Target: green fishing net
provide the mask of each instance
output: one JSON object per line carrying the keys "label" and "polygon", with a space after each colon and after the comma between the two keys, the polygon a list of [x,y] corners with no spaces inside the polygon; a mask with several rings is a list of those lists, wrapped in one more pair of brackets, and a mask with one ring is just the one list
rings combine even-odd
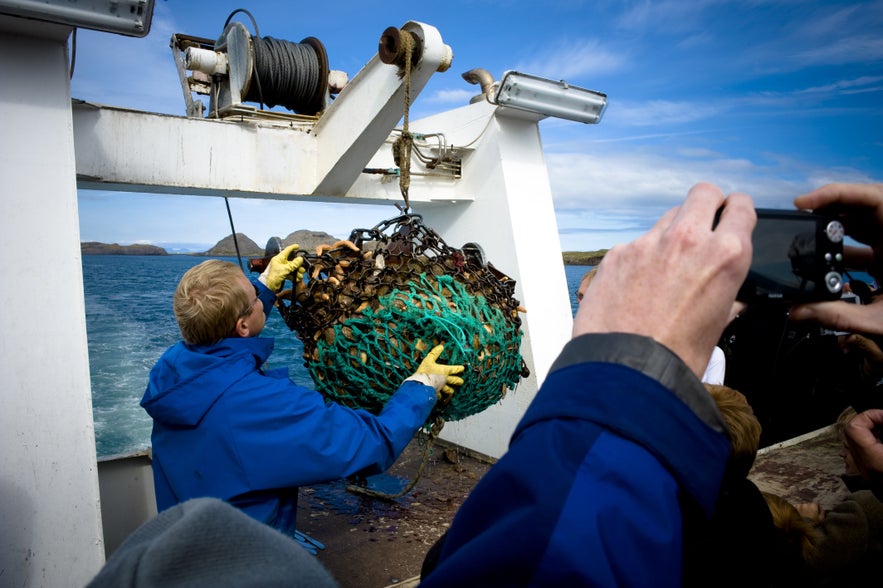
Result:
{"label": "green fishing net", "polygon": [[406,214],[369,229],[354,229],[349,240],[318,248],[317,253],[301,252],[307,272],[303,280],[291,282],[291,288],[281,294],[278,306],[286,323],[304,344],[304,362],[319,391],[330,400],[377,414],[404,379],[413,374],[429,350],[441,342],[446,346],[438,362],[465,365],[464,383],[447,403],[439,402],[425,424],[429,426],[439,417],[446,421],[456,421],[479,412],[500,401],[529,372],[519,352],[522,335],[519,302],[513,297],[515,282],[485,261],[481,247],[471,242],[458,249],[450,247],[415,214]]}

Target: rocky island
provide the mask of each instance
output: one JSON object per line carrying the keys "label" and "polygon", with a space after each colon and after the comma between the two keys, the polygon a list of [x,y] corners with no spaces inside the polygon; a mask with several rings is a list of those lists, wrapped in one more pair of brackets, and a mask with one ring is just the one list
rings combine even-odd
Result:
{"label": "rocky island", "polygon": [[108,244],[96,242],[81,242],[81,255],[136,255],[159,256],[169,255],[165,249],[153,245],[143,244],[122,245],[116,244]]}
{"label": "rocky island", "polygon": [[563,260],[565,265],[598,265],[609,250],[608,248],[600,250],[584,252],[570,251],[566,251],[562,253]]}
{"label": "rocky island", "polygon": [[[237,255],[236,246],[238,242],[239,254],[245,257],[263,257],[264,247],[258,244],[243,233],[236,233],[236,244],[231,234],[217,242],[215,246],[204,252],[190,254],[211,257],[233,257]],[[153,245],[141,244],[124,245],[93,242],[81,242],[81,255],[170,255],[164,248]],[[302,250],[314,252],[317,246],[323,244],[330,245],[341,240],[323,231],[298,230],[281,239],[283,247],[297,242]],[[587,252],[567,251],[562,253],[564,265],[597,265],[602,260],[608,249]]]}

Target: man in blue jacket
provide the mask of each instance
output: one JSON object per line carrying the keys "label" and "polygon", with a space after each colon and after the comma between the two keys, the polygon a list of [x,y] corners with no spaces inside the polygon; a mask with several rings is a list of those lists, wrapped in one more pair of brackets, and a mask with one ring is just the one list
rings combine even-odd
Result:
{"label": "man in blue jacket", "polygon": [[[458,512],[430,570],[425,567],[421,588],[441,586],[682,586],[685,543],[713,512],[731,446],[721,416],[700,379],[751,261],[751,235],[756,219],[751,199],[742,193],[725,197],[714,185],[697,184],[680,207],[669,211],[648,233],[629,244],[610,249],[583,298],[574,321],[573,339],[565,346],[512,437],[508,451],[484,476]],[[712,229],[716,211],[723,206],[719,224]]]}
{"label": "man in blue jacket", "polygon": [[366,470],[376,474],[390,467],[428,416],[442,391],[449,394],[464,381],[455,375],[463,371],[463,367],[435,363],[444,348],[440,344],[430,351],[414,375],[406,379],[378,416],[325,401],[318,392],[293,384],[284,373],[266,372],[261,368],[273,350],[273,340],[259,337],[285,276],[302,271],[302,257],[291,256],[298,247],[294,244],[276,255],[258,281],[252,283],[235,264],[218,260],[205,261],[184,274],[174,294],[174,311],[184,340],[166,351],[152,370],[141,404],[154,420],[152,436],[153,468],[158,509],[162,511],[194,497],[222,498],[254,518],[290,535],[294,535],[298,486],[341,478]]}

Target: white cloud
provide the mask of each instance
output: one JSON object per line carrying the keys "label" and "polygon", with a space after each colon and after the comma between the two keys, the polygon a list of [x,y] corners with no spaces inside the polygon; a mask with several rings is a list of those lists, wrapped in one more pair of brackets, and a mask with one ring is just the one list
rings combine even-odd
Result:
{"label": "white cloud", "polygon": [[824,94],[840,92],[861,91],[881,91],[880,82],[883,81],[883,76],[863,76],[858,78],[845,80],[840,80],[824,85],[805,88],[797,91],[796,94]]}
{"label": "white cloud", "polygon": [[789,157],[758,152],[757,161],[725,156],[710,150],[691,149],[687,160],[682,149],[658,151],[646,146],[638,150],[611,149],[610,144],[598,145],[589,142],[578,152],[546,154],[562,245],[565,250],[584,250],[604,248],[632,240],[644,232],[668,209],[681,203],[691,187],[701,181],[711,182],[727,193],[738,191],[752,195],[757,207],[790,208],[795,196],[830,182],[870,182],[875,180],[862,171],[850,168],[817,167]]}
{"label": "white cloud", "polygon": [[618,20],[618,25],[629,30],[643,30],[647,29],[662,30],[672,33],[676,33],[694,27],[706,5],[710,3],[706,0],[695,0],[691,1],[677,0],[654,1],[643,0],[631,3]]}
{"label": "white cloud", "polygon": [[522,72],[556,79],[581,78],[614,72],[624,69],[628,63],[627,57],[621,50],[605,47],[604,43],[596,39],[585,39],[572,42],[562,41],[545,50],[534,55],[532,59],[519,62],[514,68]]}
{"label": "white cloud", "polygon": [[796,60],[802,62],[804,66],[829,65],[842,65],[856,63],[861,63],[883,59],[883,39],[878,36],[860,36],[862,37],[842,38],[830,43],[822,43],[797,53],[792,57]]}
{"label": "white cloud", "polygon": [[836,3],[830,2],[802,3],[799,12],[789,12],[782,23],[778,23],[766,32],[766,40],[759,34],[757,42],[735,57],[740,67],[760,70],[766,74],[804,70],[821,66],[841,66],[857,64],[866,64],[883,59],[883,43],[878,32],[883,26],[883,1],[870,2]]}
{"label": "white cloud", "polygon": [[481,93],[481,91],[477,86],[476,89],[472,91],[464,89],[446,89],[437,91],[432,95],[422,100],[433,104],[450,104],[461,105],[468,104],[472,97]]}
{"label": "white cloud", "polygon": [[728,103],[721,101],[712,102],[708,101],[700,102],[657,100],[641,102],[611,102],[605,114],[606,119],[613,119],[623,124],[637,126],[654,126],[659,127],[672,124],[682,124],[715,117],[730,109]]}

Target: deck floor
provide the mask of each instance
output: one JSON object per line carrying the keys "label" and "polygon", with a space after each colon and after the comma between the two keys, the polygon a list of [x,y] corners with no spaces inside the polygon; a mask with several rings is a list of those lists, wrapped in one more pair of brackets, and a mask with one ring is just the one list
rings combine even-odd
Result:
{"label": "deck floor", "polygon": [[[380,588],[397,584],[401,587],[414,585],[427,551],[445,531],[468,494],[490,466],[489,461],[437,441],[415,485],[407,494],[393,500],[372,497],[350,492],[343,481],[301,488],[299,500],[298,529],[323,543],[326,547],[316,555],[343,588]],[[414,479],[424,458],[424,444],[416,438],[408,446],[387,474],[372,481],[381,490],[392,495]]]}
{"label": "deck floor", "polygon": [[[487,462],[449,446],[435,445],[422,473],[413,489],[394,501],[351,493],[342,482],[301,488],[298,527],[302,531],[324,543],[326,547],[317,556],[343,588],[381,588],[396,585],[400,588],[416,585],[423,559],[428,549],[445,531],[468,494],[491,465]],[[763,490],[778,494],[792,502],[818,501],[827,509],[848,492],[839,476],[843,471],[843,463],[839,455],[840,444],[835,435],[817,432],[802,436],[796,444],[785,443],[762,450],[749,477]],[[386,476],[380,479],[396,490],[413,479],[423,459],[423,451],[419,440],[414,440]]]}
{"label": "deck floor", "polygon": [[839,453],[842,444],[830,428],[809,433],[793,440],[772,446],[761,451],[748,477],[762,490],[779,495],[793,503],[818,502],[823,508],[828,509],[849,493],[840,476],[844,473],[844,462]]}

